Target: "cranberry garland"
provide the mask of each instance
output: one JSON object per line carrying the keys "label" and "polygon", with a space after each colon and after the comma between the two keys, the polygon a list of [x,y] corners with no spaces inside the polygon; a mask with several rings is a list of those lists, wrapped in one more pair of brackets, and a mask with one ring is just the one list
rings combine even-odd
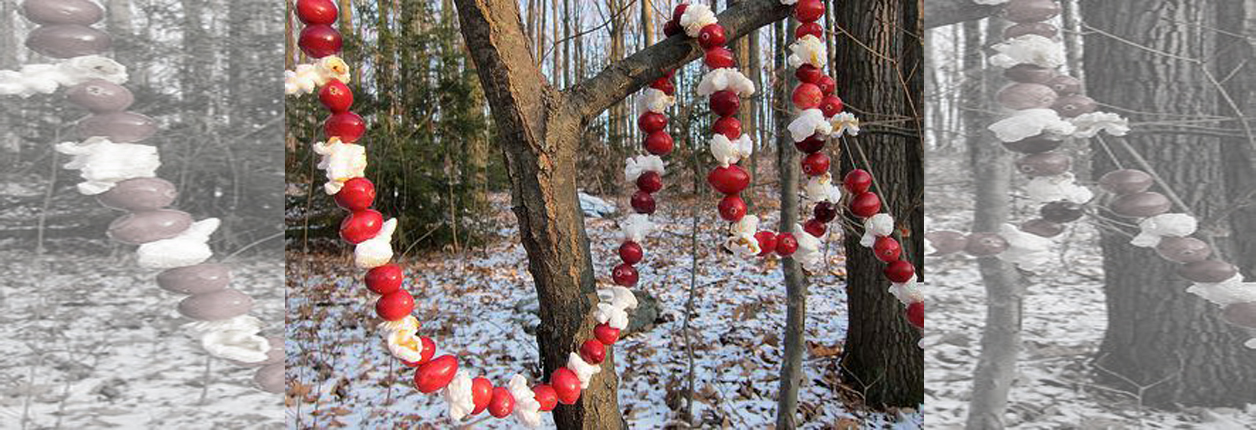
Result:
{"label": "cranberry garland", "polygon": [[[307,55],[317,61],[287,72],[286,90],[290,94],[308,93],[321,86],[318,99],[332,114],[323,122],[327,142],[314,144],[315,151],[323,157],[320,165],[329,179],[324,188],[349,215],[341,222],[340,235],[345,241],[355,245],[355,265],[367,271],[364,281],[369,290],[380,296],[375,305],[377,314],[385,321],[380,327],[390,353],[415,370],[413,382],[418,391],[428,394],[440,392],[448,405],[451,418],[456,421],[487,410],[494,417],[503,418],[513,415],[525,426],[540,426],[540,412],[551,411],[559,404],[571,405],[577,402],[606,357],[606,348],[617,341],[628,320],[627,311],[638,305],[632,292],[622,287],[600,289],[597,316],[599,323],[577,352],[570,353],[567,365],[554,371],[548,384],[529,385],[522,375],[515,374],[506,386],[495,387],[484,377],[471,378],[465,369],[460,369],[455,355],[435,356],[436,344],[431,338],[418,336],[419,322],[412,314],[415,305],[413,296],[403,288],[405,276],[400,266],[390,262],[393,254],[389,241],[396,226],[396,219],[385,220],[382,214],[371,208],[376,194],[375,187],[364,175],[366,164],[365,148],[357,143],[366,130],[364,119],[349,110],[353,103],[353,94],[345,83],[349,76],[347,65],[336,55],[341,47],[341,37],[334,27],[339,13],[333,0],[299,0],[296,5],[297,17],[306,25],[297,43]],[[637,241],[629,239],[619,249],[624,263],[612,274],[617,284],[625,286],[636,284],[637,274],[632,265],[641,260],[643,253]],[[661,188],[661,176],[646,173],[635,179],[644,197],[635,198],[634,208],[653,210],[652,193]],[[652,152],[670,150],[671,138],[665,135],[647,139],[647,148]],[[644,121],[642,127],[661,130],[667,122],[663,117],[663,127]]]}
{"label": "cranberry garland", "polygon": [[[1206,242],[1191,236],[1198,230],[1198,220],[1188,213],[1170,213],[1175,203],[1164,194],[1149,190],[1157,183],[1154,176],[1142,170],[1121,168],[1101,176],[1098,186],[1107,193],[1098,200],[1090,190],[1074,183],[1071,156],[1057,152],[1066,137],[1095,138],[1101,130],[1118,137],[1128,132],[1127,121],[1114,114],[1097,112],[1098,103],[1084,95],[1082,81],[1057,71],[1063,63],[1058,28],[1049,22],[1061,14],[1061,6],[1053,0],[1012,0],[1004,7],[1002,16],[1013,23],[1003,31],[1006,41],[994,48],[1000,52],[990,62],[1005,68],[1004,75],[1013,82],[999,91],[996,102],[1013,112],[1008,118],[991,126],[1008,150],[1024,154],[1016,163],[1017,169],[1031,179],[1025,190],[1032,200],[1042,203],[1038,217],[1016,226],[1006,225],[999,233],[985,232],[967,234],[954,231],[931,231],[926,238],[938,256],[962,251],[977,257],[997,256],[1030,271],[1049,258],[1050,239],[1063,234],[1066,225],[1086,217],[1089,205],[1106,204],[1106,213],[1138,221],[1140,232],[1130,243],[1135,246],[1153,248],[1165,259],[1180,264],[1177,274],[1195,284],[1187,290],[1223,307],[1222,317],[1233,325],[1256,330],[1256,284],[1246,283],[1234,264],[1210,258],[1214,252]],[[1050,111],[1067,121],[1063,126],[1050,117],[1040,123],[1042,131],[1022,138],[1023,119]],[[1256,349],[1256,338],[1246,343]],[[1105,211],[1089,210],[1100,217]],[[1100,136],[1100,142],[1116,161]]]}
{"label": "cranberry garland", "polygon": [[229,286],[231,276],[227,265],[206,262],[213,254],[206,242],[220,222],[214,218],[194,222],[190,213],[168,208],[179,194],[173,184],[155,176],[160,163],[157,147],[137,144],[154,136],[159,131],[153,118],[128,110],[135,98],[123,84],[127,79],[125,67],[101,54],[112,48],[111,36],[91,26],[103,19],[105,11],[98,3],[86,0],[34,0],[22,2],[20,13],[38,26],[26,37],[25,46],[38,53],[58,60],[55,64],[25,67],[19,72],[0,71],[0,94],[26,96],[35,93],[54,93],[59,86],[66,86],[66,100],[92,113],[76,125],[76,134],[84,141],[59,143],[55,149],[74,158],[64,167],[80,170],[84,181],[77,186],[81,194],[92,195],[105,207],[128,212],[109,225],[108,236],[115,241],[137,246],[138,266],[148,269],[165,269],[155,277],[159,288],[186,296],[178,305],[179,314],[196,321],[183,326],[199,338],[206,353],[242,366],[259,367],[252,378],[265,392],[284,392],[284,358],[282,337],[260,337],[261,321],[248,315],[253,306],[252,297]]}

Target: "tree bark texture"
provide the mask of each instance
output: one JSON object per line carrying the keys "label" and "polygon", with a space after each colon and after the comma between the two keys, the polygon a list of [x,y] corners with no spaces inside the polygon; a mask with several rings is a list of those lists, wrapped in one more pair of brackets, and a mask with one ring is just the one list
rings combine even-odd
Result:
{"label": "tree bark texture", "polygon": [[[516,0],[457,0],[462,33],[469,48],[495,120],[497,141],[504,154],[511,183],[513,206],[540,302],[540,324],[537,335],[546,374],[565,364],[569,353],[591,335],[596,294],[588,243],[576,193],[576,156],[583,128],[593,118],[669,70],[699,57],[702,51],[694,40],[675,36],[612,64],[592,78],[577,83],[565,92],[554,89],[533,61]],[[604,430],[625,427],[616,399],[617,377],[610,351],[601,371],[576,405],[557,407],[554,417],[559,428]],[[774,0],[747,0],[718,16],[731,41],[753,29],[786,17],[790,9]]]}
{"label": "tree bark texture", "polygon": [[[967,429],[1005,429],[1004,417],[1008,402],[1008,393],[1015,378],[1018,354],[1021,346],[1021,316],[1023,308],[1024,287],[1017,271],[1009,264],[997,258],[988,257],[977,260],[987,297],[987,314],[982,334],[980,355],[974,374],[973,390],[967,418]],[[973,232],[997,232],[999,227],[1009,219],[1014,154],[1003,148],[984,127],[996,119],[985,113],[993,101],[993,96],[1006,80],[993,66],[984,67],[983,40],[978,22],[964,22],[965,43],[963,63],[967,81],[964,87],[964,128],[967,132],[968,148],[977,188],[974,206]],[[987,40],[1001,39],[1002,25],[993,21],[987,27]]]}
{"label": "tree bark texture", "polygon": [[[920,18],[920,2],[889,2],[873,0],[847,0],[835,12],[836,26],[847,31],[837,36],[837,58],[843,62],[838,65],[836,79],[847,108],[867,123],[883,123],[883,128],[901,130],[890,134],[870,125],[859,137],[845,138],[841,165],[843,173],[857,167],[869,169],[876,178],[874,190],[883,198],[885,211],[890,212],[905,233],[901,238],[905,257],[922,269],[923,251],[919,233],[923,231],[923,147],[921,139],[921,112],[923,40]],[[860,234],[847,234],[845,240],[847,258],[850,326],[842,361],[846,382],[862,391],[869,406],[918,406],[923,400],[923,353],[917,345],[921,335],[904,317],[904,308],[887,290],[889,283],[882,273],[883,264],[867,249],[859,245]]]}
{"label": "tree bark texture", "polygon": [[[1115,387],[1133,392],[1145,387],[1143,404],[1159,407],[1196,406],[1239,406],[1256,400],[1256,351],[1241,346],[1246,337],[1220,319],[1218,307],[1184,291],[1190,282],[1175,276],[1176,265],[1160,258],[1150,249],[1131,247],[1128,237],[1106,233],[1102,239],[1109,324],[1096,362],[1101,380]],[[1167,117],[1194,116],[1217,111],[1219,91],[1205,73],[1204,67],[1215,68],[1215,63],[1198,63],[1188,59],[1212,58],[1217,52],[1217,9],[1223,0],[1168,0],[1157,2],[1111,0],[1082,3],[1087,24],[1123,40],[1095,32],[1087,32],[1085,60],[1091,96],[1129,116],[1132,123],[1152,121]],[[1228,205],[1231,184],[1227,182],[1222,138],[1164,133],[1138,133],[1128,141],[1137,150],[1204,223],[1201,238],[1214,240],[1225,259],[1250,268],[1252,256],[1237,254],[1233,235],[1240,231],[1251,235],[1251,227],[1215,217]],[[1118,167],[1106,157],[1094,157],[1095,177]],[[1135,165],[1125,153],[1119,153],[1125,166]]]}

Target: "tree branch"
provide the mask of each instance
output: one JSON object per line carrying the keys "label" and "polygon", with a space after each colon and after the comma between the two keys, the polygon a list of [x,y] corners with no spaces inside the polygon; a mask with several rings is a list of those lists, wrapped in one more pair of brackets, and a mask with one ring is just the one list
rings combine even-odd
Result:
{"label": "tree branch", "polygon": [[981,5],[968,0],[926,0],[924,4],[924,26],[926,30],[937,27],[985,18],[993,15],[1001,9],[1001,5]]}
{"label": "tree branch", "polygon": [[[662,76],[666,71],[680,66],[701,56],[703,52],[696,40],[681,34],[669,38],[610,65],[595,76],[578,83],[566,91],[569,107],[586,120],[601,113],[617,102],[638,91],[652,81]],[[729,44],[741,37],[759,28],[787,17],[793,7],[781,4],[779,0],[747,0],[738,2],[718,15],[719,22],[725,29]]]}

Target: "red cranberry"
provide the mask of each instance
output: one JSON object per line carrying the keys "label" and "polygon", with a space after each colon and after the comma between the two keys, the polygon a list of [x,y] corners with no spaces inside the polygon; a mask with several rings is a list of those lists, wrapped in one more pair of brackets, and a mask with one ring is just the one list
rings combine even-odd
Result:
{"label": "red cranberry", "polygon": [[838,216],[838,210],[835,204],[827,201],[821,201],[814,206],[813,211],[813,217],[821,222],[826,223],[832,222]]}
{"label": "red cranberry", "polygon": [[800,151],[806,153],[814,153],[823,149],[827,141],[827,137],[815,134],[801,141],[795,143],[796,148]]}
{"label": "red cranberry", "polygon": [[742,135],[742,127],[740,122],[736,117],[730,116],[726,116],[718,119],[714,122],[713,131],[718,134],[722,134],[730,140],[736,140]]}
{"label": "red cranberry", "polygon": [[724,90],[713,93],[710,97],[710,105],[713,112],[722,117],[728,117],[736,114],[740,106],[740,98],[732,91]]}
{"label": "red cranberry", "polygon": [[584,342],[580,348],[579,353],[583,360],[590,364],[601,364],[605,359],[606,354],[605,345],[597,340],[591,339]]}
{"label": "red cranberry", "polygon": [[640,129],[647,133],[653,133],[662,131],[668,126],[668,118],[663,114],[651,111],[643,114],[638,118],[638,125]]}
{"label": "red cranberry", "polygon": [[698,42],[703,49],[711,49],[717,47],[724,46],[726,42],[726,36],[724,28],[716,22],[705,26],[701,29],[698,38]]}
{"label": "red cranberry", "polygon": [[824,39],[824,29],[818,22],[808,22],[800,24],[796,29],[795,34],[796,39],[801,39],[806,36],[810,35],[822,40]]}
{"label": "red cranberry", "polygon": [[721,218],[730,222],[737,222],[746,215],[747,207],[743,200],[738,195],[727,195],[718,203],[718,211]]}
{"label": "red cranberry", "polygon": [[626,287],[630,287],[634,285],[638,282],[639,276],[638,271],[632,265],[626,264],[620,264],[613,268],[612,273],[612,279],[615,284]]}
{"label": "red cranberry", "polygon": [[775,251],[777,244],[777,237],[775,233],[768,231],[758,231],[754,236],[760,246],[761,250],[758,256],[766,256]]}
{"label": "red cranberry", "polygon": [[798,247],[798,244],[796,239],[792,233],[778,233],[776,236],[776,253],[782,256],[789,256],[796,252]]}
{"label": "red cranberry", "polygon": [[910,323],[914,326],[920,329],[923,329],[924,319],[924,302],[913,302],[906,308],[906,315]]}
{"label": "red cranberry", "polygon": [[844,108],[843,101],[837,95],[827,95],[820,104],[819,107],[826,118],[830,118],[842,112]]}
{"label": "red cranberry", "polygon": [[414,301],[412,295],[403,289],[399,289],[391,293],[384,295],[377,300],[376,307],[377,314],[383,319],[387,321],[396,321],[410,315],[414,307]]}
{"label": "red cranberry", "polygon": [[875,254],[878,259],[884,262],[893,262],[900,258],[902,250],[900,243],[892,237],[886,236],[881,236],[876,239],[873,249]]}
{"label": "red cranberry", "polygon": [[800,82],[813,84],[819,81],[822,76],[824,76],[823,71],[810,64],[803,64],[795,70],[795,75]]}
{"label": "red cranberry", "polygon": [[663,186],[662,178],[657,172],[651,171],[643,173],[637,178],[636,182],[638,189],[647,193],[654,193],[659,191]]}
{"label": "red cranberry", "polygon": [[865,192],[856,195],[852,200],[850,204],[850,209],[853,214],[861,218],[868,218],[879,213],[881,206],[881,200],[877,194],[869,192]]}
{"label": "red cranberry", "polygon": [[357,177],[344,182],[343,186],[339,192],[335,194],[334,198],[338,206],[350,211],[360,211],[368,209],[372,204],[376,196],[376,191],[374,186],[368,179],[361,177]]}
{"label": "red cranberry", "polygon": [[342,221],[340,228],[340,236],[346,241],[352,244],[357,244],[374,237],[381,229],[384,221],[382,214],[376,210],[366,210],[353,212]]}
{"label": "red cranberry", "polygon": [[469,415],[477,415],[487,408],[491,402],[493,387],[491,383],[488,379],[481,377],[472,379],[471,391],[474,408]]}
{"label": "red cranberry", "polygon": [[610,326],[606,323],[602,323],[594,327],[594,337],[605,345],[612,345],[617,341],[620,335],[620,330]]}
{"label": "red cranberry", "polygon": [[552,375],[550,380],[550,384],[555,391],[559,403],[566,405],[572,405],[578,401],[581,393],[581,383],[576,374],[571,370],[565,367],[562,367],[555,370]]}
{"label": "red cranberry", "polygon": [[682,34],[683,30],[681,26],[675,21],[668,21],[664,24],[663,31],[666,37],[670,37],[678,34]]}
{"label": "red cranberry", "polygon": [[819,176],[828,172],[830,167],[830,158],[823,152],[813,152],[804,157],[801,163],[803,172],[809,176]]}
{"label": "red cranberry", "polygon": [[827,226],[826,224],[815,219],[810,219],[804,223],[803,228],[805,232],[813,236],[818,238],[823,236],[827,231]]}
{"label": "red cranberry", "polygon": [[631,265],[636,264],[643,260],[644,251],[640,244],[634,241],[624,241],[621,245],[618,250],[619,255],[623,263]]}
{"label": "red cranberry", "polygon": [[320,91],[319,97],[322,104],[331,112],[345,112],[350,108],[354,100],[353,92],[342,82],[338,79],[331,79]]}
{"label": "red cranberry", "polygon": [[799,0],[794,7],[794,16],[801,22],[808,23],[817,21],[824,15],[825,9],[823,1],[819,0]]}
{"label": "red cranberry", "polygon": [[794,88],[792,95],[792,100],[794,104],[798,109],[803,110],[819,107],[824,97],[819,86],[809,83],[803,83]]}
{"label": "red cranberry", "polygon": [[826,75],[820,77],[818,81],[815,84],[821,89],[822,93],[826,96],[833,95],[836,89],[836,81],[831,77]]}
{"label": "red cranberry", "polygon": [[670,96],[675,94],[675,87],[670,77],[665,77],[660,78],[656,80],[651,83],[650,87],[658,90]]}
{"label": "red cranberry", "polygon": [[366,124],[358,114],[351,112],[341,112],[333,114],[326,119],[324,125],[324,132],[328,138],[337,137],[344,143],[355,143],[364,133],[366,128]]}
{"label": "red cranberry", "polygon": [[913,264],[904,260],[897,260],[895,261],[889,262],[884,270],[884,275],[893,283],[907,283],[915,277],[915,269]]}
{"label": "red cranberry", "polygon": [[504,418],[512,414],[515,404],[515,400],[509,390],[504,387],[494,387],[491,398],[487,409],[492,416],[496,418]]}
{"label": "red cranberry", "polygon": [[299,0],[296,4],[297,15],[301,22],[307,25],[329,25],[335,23],[338,17],[338,12],[334,0]]}
{"label": "red cranberry", "polygon": [[399,290],[402,285],[404,277],[402,269],[397,264],[388,264],[371,269],[368,271],[365,277],[365,283],[368,289],[376,294],[387,295]]}
{"label": "red cranberry", "polygon": [[688,6],[688,3],[679,3],[674,9],[672,17],[672,21],[679,23],[684,13]]}
{"label": "red cranberry", "polygon": [[706,51],[704,58],[704,63],[709,69],[730,68],[735,66],[735,58],[733,52],[723,47],[717,47]]}
{"label": "red cranberry", "polygon": [[534,397],[540,404],[539,411],[552,411],[557,406],[558,402],[557,392],[555,390],[551,385],[545,384],[540,384],[533,387]]}
{"label": "red cranberry", "polygon": [[639,190],[633,194],[630,200],[630,203],[635,212],[642,214],[653,214],[656,209],[656,203],[651,194],[642,190]]}
{"label": "red cranberry", "polygon": [[443,355],[424,364],[419,367],[415,374],[414,380],[416,388],[421,392],[427,394],[435,393],[449,384],[455,378],[458,366],[456,357],[449,355]]}
{"label": "red cranberry", "polygon": [[854,169],[846,175],[843,182],[844,188],[852,194],[859,194],[867,192],[870,188],[872,184],[872,175],[863,169]]}
{"label": "red cranberry", "polygon": [[718,167],[712,170],[708,175],[707,179],[709,184],[716,190],[725,195],[732,195],[737,194],[744,190],[749,184],[750,176],[744,169],[737,165],[731,165],[727,167]]}
{"label": "red cranberry", "polygon": [[334,55],[340,51],[342,46],[342,39],[340,33],[328,25],[313,25],[307,27],[300,32],[298,46],[309,56],[313,58],[321,58]]}
{"label": "red cranberry", "polygon": [[649,134],[645,140],[644,145],[646,151],[654,155],[666,155],[671,153],[674,147],[674,139],[665,131],[657,131]]}

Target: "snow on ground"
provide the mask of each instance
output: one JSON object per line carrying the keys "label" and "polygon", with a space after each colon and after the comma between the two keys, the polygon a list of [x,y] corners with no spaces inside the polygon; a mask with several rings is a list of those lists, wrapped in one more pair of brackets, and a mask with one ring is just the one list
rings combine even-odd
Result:
{"label": "snow on ground", "polygon": [[[181,296],[159,289],[154,282],[155,271],[135,268],[133,247],[102,247],[99,240],[58,247],[40,257],[31,252],[15,250],[13,242],[1,243],[0,286],[0,404],[0,428],[97,428],[272,429],[283,428],[279,397],[252,387],[253,370],[217,360],[211,362],[209,384],[205,383],[207,357],[196,340],[186,335],[179,325],[189,322],[174,309]],[[282,318],[281,264],[276,257],[260,263],[254,257],[228,261],[235,267],[233,285],[257,299],[255,314],[268,324],[266,334],[278,334]]]}
{"label": "snow on ground", "polygon": [[[1190,428],[1229,429],[1256,428],[1256,405],[1250,405],[1243,411],[1232,409],[1197,409],[1178,412],[1139,410],[1135,394],[1114,391],[1093,382],[1091,361],[1101,342],[1106,322],[1101,260],[1097,251],[1097,230],[1081,222],[1069,231],[1071,247],[1063,247],[1059,260],[1041,272],[1050,276],[1029,276],[1023,323],[1023,348],[1019,357],[1017,380],[1012,387],[1006,424],[1023,429],[1110,429],[1143,428],[1151,429]],[[971,395],[973,371],[979,358],[981,331],[985,323],[985,292],[974,258],[961,255],[927,258],[929,315],[925,339],[926,361],[926,405],[924,409],[930,428],[953,429],[963,428]],[[970,178],[957,179],[957,172],[967,172],[963,158],[931,154],[927,168],[926,209],[930,219],[930,229],[968,231],[971,224],[972,199]]]}
{"label": "snow on ground", "polygon": [[[315,256],[292,253],[289,258],[288,333],[289,427],[444,428],[451,425],[439,396],[419,394],[411,384],[413,372],[389,357],[373,326],[373,297],[360,283],[347,254]],[[783,280],[775,262],[753,262],[716,252],[713,244],[722,241],[712,210],[706,210],[701,225],[695,313],[690,332],[695,341],[696,393],[695,415],[703,428],[769,428],[773,426],[785,311]],[[517,371],[535,381],[540,370],[535,338],[523,330],[523,323],[537,319],[515,312],[516,304],[535,297],[532,279],[504,196],[494,196],[500,239],[471,252],[412,255],[405,258],[407,286],[416,297],[416,314],[439,347],[437,354],[456,353],[470,370],[501,384]],[[690,275],[688,206],[675,203],[666,195],[653,219],[661,227],[647,242],[639,286],[660,299],[662,311],[654,329],[622,339],[615,347],[615,360],[620,379],[619,402],[632,428],[674,428],[687,369],[682,322]],[[807,325],[811,351],[805,358],[806,384],[800,392],[800,407],[808,428],[881,428],[898,420],[898,416],[850,409],[841,403],[845,389],[836,383],[838,356],[846,330],[842,260],[834,255],[829,273],[811,279]],[[614,219],[586,219],[597,278],[607,284],[618,242]],[[515,420],[495,420],[484,414],[469,421],[485,428],[512,428]],[[919,413],[907,411],[906,428],[917,428],[922,418]],[[546,427],[554,425],[546,413]]]}

